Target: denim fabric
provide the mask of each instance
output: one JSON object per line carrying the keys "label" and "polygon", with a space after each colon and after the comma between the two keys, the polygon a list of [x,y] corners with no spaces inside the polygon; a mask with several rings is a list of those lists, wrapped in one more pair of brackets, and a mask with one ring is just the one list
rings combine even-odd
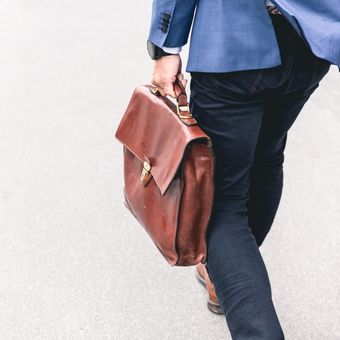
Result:
{"label": "denim fabric", "polygon": [[259,249],[271,227],[280,201],[283,183],[283,173],[284,151],[287,139],[287,133],[306,102],[330,67],[330,62],[316,57],[286,19],[280,15],[271,15],[283,65],[268,68],[221,73],[207,73],[195,72],[191,73],[191,111],[201,127],[212,139],[216,162],[215,169],[215,196],[213,210],[207,233],[208,250],[207,261],[207,269],[215,286],[217,295],[223,309],[230,332],[234,340],[283,340],[284,336],[272,299],[271,287],[267,271]]}

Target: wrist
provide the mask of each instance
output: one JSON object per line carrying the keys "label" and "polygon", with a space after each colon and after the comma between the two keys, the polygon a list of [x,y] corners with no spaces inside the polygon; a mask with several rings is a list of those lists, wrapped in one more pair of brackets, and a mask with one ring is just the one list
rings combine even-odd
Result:
{"label": "wrist", "polygon": [[147,40],[147,49],[150,56],[152,60],[157,60],[163,57],[168,56],[174,55],[178,55],[181,50],[181,48],[175,47],[176,48],[169,47],[165,47],[161,48],[157,46],[149,40]]}

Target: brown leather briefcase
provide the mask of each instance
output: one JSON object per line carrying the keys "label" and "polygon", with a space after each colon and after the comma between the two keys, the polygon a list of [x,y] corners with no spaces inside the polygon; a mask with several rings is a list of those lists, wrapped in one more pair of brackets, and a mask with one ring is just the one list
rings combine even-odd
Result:
{"label": "brown leather briefcase", "polygon": [[157,89],[148,85],[136,87],[127,109],[118,127],[115,136],[123,145],[124,169],[124,188],[125,204],[143,227],[166,260],[172,265],[183,266],[188,266],[206,262],[207,247],[206,242],[206,232],[212,208],[214,191],[213,178],[215,158],[213,153],[211,140],[197,124],[196,120],[190,114],[185,90],[178,80],[174,86],[177,97],[176,105],[168,97],[162,97]]}

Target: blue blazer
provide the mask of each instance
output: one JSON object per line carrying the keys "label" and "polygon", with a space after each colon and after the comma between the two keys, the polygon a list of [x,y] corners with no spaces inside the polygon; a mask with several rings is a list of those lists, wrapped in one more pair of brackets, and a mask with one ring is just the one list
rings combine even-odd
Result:
{"label": "blue blazer", "polygon": [[[187,43],[191,26],[192,28],[187,71],[216,72],[225,72],[241,70],[273,67],[281,64],[281,58],[273,26],[265,5],[265,0],[153,0],[152,17],[149,38],[154,44],[160,47],[180,47]],[[272,0],[292,24],[298,32],[309,44],[313,52],[318,56],[328,60],[333,64],[340,65],[340,0]]]}

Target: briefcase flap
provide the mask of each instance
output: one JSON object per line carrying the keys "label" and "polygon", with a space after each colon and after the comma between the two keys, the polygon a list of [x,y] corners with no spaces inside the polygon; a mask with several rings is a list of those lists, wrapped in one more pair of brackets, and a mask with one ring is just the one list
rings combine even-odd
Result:
{"label": "briefcase flap", "polygon": [[182,122],[177,113],[177,107],[172,101],[165,97],[155,95],[150,91],[151,87],[147,85],[143,85],[136,88],[125,113],[116,131],[115,137],[124,145],[142,162],[146,159],[150,160],[151,169],[151,173],[163,196],[175,175],[185,154],[185,151],[189,143],[199,140],[211,145],[211,140],[202,130],[197,124],[189,126]]}

